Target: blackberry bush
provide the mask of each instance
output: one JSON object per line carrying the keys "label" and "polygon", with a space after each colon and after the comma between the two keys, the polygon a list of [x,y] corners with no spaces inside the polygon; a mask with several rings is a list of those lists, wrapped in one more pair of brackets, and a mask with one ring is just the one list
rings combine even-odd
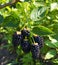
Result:
{"label": "blackberry bush", "polygon": [[40,49],[38,43],[34,43],[36,44],[32,44],[31,47],[31,51],[33,59],[39,59]]}
{"label": "blackberry bush", "polygon": [[[27,61],[23,63],[23,65],[47,65],[48,64],[51,65],[51,64],[49,64],[50,62],[47,62],[43,64],[43,61],[46,61],[47,60],[49,61],[49,58],[51,62],[55,63],[55,65],[58,65],[58,56],[57,55],[58,55],[58,0],[0,0],[0,33],[3,33],[2,35],[0,34],[0,46],[2,45],[2,47],[0,47],[2,49],[2,48],[6,48],[8,52],[8,48],[11,53],[14,51],[15,51],[18,57],[16,57],[16,59],[13,60],[14,59],[10,60],[10,63],[11,61],[14,61],[14,62],[16,61],[17,62],[18,57],[20,58],[20,60],[22,60],[24,53],[28,53],[28,54],[26,54],[27,55],[27,57],[24,58],[24,61]],[[33,59],[38,59],[39,58],[39,61],[36,62],[36,64],[32,64]],[[7,45],[4,45],[4,43],[3,40],[7,40],[7,43],[8,43]],[[13,34],[13,32],[19,30],[19,32],[21,32],[21,34],[18,33],[16,32]],[[41,36],[43,36],[44,37],[44,43],[43,43],[43,38]],[[22,65],[22,64],[20,64],[20,62],[18,61],[19,64],[16,65]],[[30,51],[30,55],[28,56],[29,53]],[[32,58],[32,61],[29,59]],[[32,44],[32,43],[36,43],[36,44]],[[22,53],[22,49],[24,53]],[[36,34],[37,36],[33,35]],[[6,65],[6,64],[3,64],[3,65]],[[7,65],[10,65],[10,64],[7,64]],[[38,36],[39,34],[40,36]],[[25,39],[27,39],[26,41]],[[43,45],[45,46],[43,47]],[[43,61],[41,61],[43,59]],[[38,64],[40,62],[40,64]],[[12,41],[12,44],[11,44]],[[29,30],[29,29],[31,29]],[[44,44],[44,43],[46,43]],[[12,45],[13,44],[13,46]],[[19,45],[19,44],[21,44]],[[40,54],[40,56],[39,55]],[[32,55],[32,57],[31,56]],[[28,59],[27,58],[28,57]],[[16,60],[14,61],[14,60]],[[7,63],[9,62],[9,61]],[[30,62],[31,61],[31,63]],[[1,65],[1,63],[0,64]],[[24,64],[24,63],[26,63]],[[48,63],[46,64],[46,63]],[[13,34],[13,35],[12,34]],[[52,51],[51,50],[52,50]],[[15,54],[15,53],[14,54]],[[15,55],[16,56],[16,55]],[[4,56],[3,57],[4,57]],[[19,57],[20,56],[20,57]],[[41,57],[40,57],[41,56]],[[2,57],[1,57],[2,58]],[[32,57],[33,57],[33,58]],[[40,57],[40,58],[39,58]],[[11,58],[10,58],[11,59]],[[1,59],[0,59],[1,60]],[[30,61],[29,61],[30,60]],[[35,60],[36,61],[36,60]],[[29,62],[28,62],[29,61]],[[38,62],[38,63],[37,62]],[[13,65],[14,65],[14,64]]]}

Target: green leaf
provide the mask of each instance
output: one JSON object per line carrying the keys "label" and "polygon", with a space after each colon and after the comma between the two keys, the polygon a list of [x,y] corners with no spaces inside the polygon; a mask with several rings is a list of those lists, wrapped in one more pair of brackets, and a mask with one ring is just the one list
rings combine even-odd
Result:
{"label": "green leaf", "polygon": [[18,17],[17,13],[13,12],[8,16],[4,19],[4,21],[3,26],[8,27],[17,27],[19,24],[20,20],[19,19],[19,15]]}
{"label": "green leaf", "polygon": [[34,27],[32,30],[32,32],[38,35],[48,35],[53,34],[55,33],[48,28],[43,26],[36,26],[38,27]]}
{"label": "green leaf", "polygon": [[53,3],[52,2],[50,7],[52,8],[50,8],[51,10],[52,11],[58,8],[58,3],[56,2]]}
{"label": "green leaf", "polygon": [[41,6],[41,7],[33,9],[33,11],[31,13],[31,19],[34,21],[36,21],[40,19],[41,18],[45,17],[45,16],[47,13],[47,7],[45,7]]}
{"label": "green leaf", "polygon": [[57,49],[58,47],[58,42],[54,43],[53,43]]}
{"label": "green leaf", "polygon": [[58,23],[54,23],[53,28],[54,30],[53,31],[57,34],[52,37],[58,40]]}
{"label": "green leaf", "polygon": [[[25,63],[33,62],[32,61],[32,55],[33,54],[29,53],[25,55],[24,56],[22,60],[24,64]],[[27,59],[26,60],[26,58],[27,58]],[[28,62],[26,62],[26,61],[27,61]]]}
{"label": "green leaf", "polygon": [[49,41],[45,41],[45,43],[48,47],[53,48],[57,48],[58,46],[58,42],[52,43],[52,42],[48,40]]}
{"label": "green leaf", "polygon": [[58,58],[54,59],[52,59],[53,64],[54,63],[58,63]]}
{"label": "green leaf", "polygon": [[23,0],[27,2],[30,1],[32,0],[30,0]]}
{"label": "green leaf", "polygon": [[57,53],[55,50],[51,50],[47,52],[45,56],[45,59],[50,59],[54,57]]}
{"label": "green leaf", "polygon": [[0,17],[0,25],[4,20],[4,18],[1,14]]}

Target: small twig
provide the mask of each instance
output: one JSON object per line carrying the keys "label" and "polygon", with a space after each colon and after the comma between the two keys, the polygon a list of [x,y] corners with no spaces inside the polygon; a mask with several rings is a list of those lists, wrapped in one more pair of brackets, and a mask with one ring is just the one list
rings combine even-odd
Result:
{"label": "small twig", "polygon": [[0,9],[5,8],[3,7],[9,6],[15,3],[20,2],[20,0],[12,0],[11,2],[1,5],[0,4]]}

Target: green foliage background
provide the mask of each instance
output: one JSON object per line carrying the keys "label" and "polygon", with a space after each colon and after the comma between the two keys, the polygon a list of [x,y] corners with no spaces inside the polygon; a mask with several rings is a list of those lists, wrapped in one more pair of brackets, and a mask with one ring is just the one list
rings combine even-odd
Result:
{"label": "green foliage background", "polygon": [[[16,31],[19,31],[25,27],[25,26],[29,28],[31,33],[33,34],[37,34],[38,35],[43,36],[44,40],[44,46],[41,50],[41,53],[45,60],[51,61],[54,65],[58,65],[58,55],[57,57],[58,53],[58,0],[25,0],[21,2],[18,2],[15,4],[5,7],[2,9],[0,9],[0,32],[3,32],[5,35],[5,39],[9,40],[8,41],[8,47],[6,47],[10,50],[11,50],[10,48],[12,45],[12,41],[11,43],[12,38],[12,34]],[[30,64],[28,64],[29,62],[33,65],[32,58],[31,59],[31,55],[30,53],[26,55],[25,55],[23,59],[23,63],[25,63],[22,65],[30,65]],[[1,0],[0,3],[0,4],[4,4],[12,0]],[[42,65],[45,63],[41,62],[40,63],[40,58],[39,61],[35,64],[38,65]],[[20,55],[19,52],[20,52],[18,48],[17,53],[19,55]],[[10,65],[12,65],[11,62]]]}

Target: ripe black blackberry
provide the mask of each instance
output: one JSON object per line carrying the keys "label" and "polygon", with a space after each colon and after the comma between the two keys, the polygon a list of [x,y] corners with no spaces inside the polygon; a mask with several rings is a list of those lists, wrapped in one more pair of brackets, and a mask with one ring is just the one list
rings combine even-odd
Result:
{"label": "ripe black blackberry", "polygon": [[31,47],[31,51],[33,59],[39,59],[40,50],[39,47],[38,43],[34,44],[32,44]]}
{"label": "ripe black blackberry", "polygon": [[12,42],[14,47],[18,46],[21,42],[21,41],[23,38],[21,34],[18,34],[18,32],[15,32],[12,37]]}
{"label": "ripe black blackberry", "polygon": [[21,47],[23,51],[23,52],[27,53],[30,52],[31,46],[28,40],[23,40],[21,43]]}
{"label": "ripe black blackberry", "polygon": [[38,35],[34,36],[33,37],[35,42],[38,43],[39,47],[42,48],[44,43],[43,40],[44,39],[40,36],[36,36]]}
{"label": "ripe black blackberry", "polygon": [[23,36],[23,38],[31,36],[30,35],[30,34],[29,30],[25,29],[24,28],[21,32],[21,33]]}

